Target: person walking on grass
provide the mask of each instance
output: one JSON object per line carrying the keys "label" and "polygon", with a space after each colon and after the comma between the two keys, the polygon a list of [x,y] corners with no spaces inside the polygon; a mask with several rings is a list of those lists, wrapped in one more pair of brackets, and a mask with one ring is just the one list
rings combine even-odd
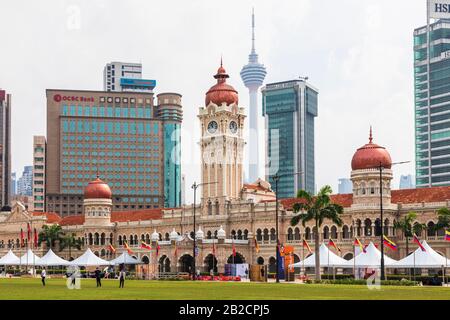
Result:
{"label": "person walking on grass", "polygon": [[120,272],[119,273],[119,288],[123,288],[124,286],[124,282],[126,273],[125,272],[124,267],[122,267]]}
{"label": "person walking on grass", "polygon": [[96,283],[97,287],[101,287],[101,270],[100,272],[99,267],[97,267],[95,271],[95,273]]}
{"label": "person walking on grass", "polygon": [[45,285],[46,273],[46,271],[44,267],[43,270],[41,272],[41,280],[44,287],[45,287],[46,283]]}

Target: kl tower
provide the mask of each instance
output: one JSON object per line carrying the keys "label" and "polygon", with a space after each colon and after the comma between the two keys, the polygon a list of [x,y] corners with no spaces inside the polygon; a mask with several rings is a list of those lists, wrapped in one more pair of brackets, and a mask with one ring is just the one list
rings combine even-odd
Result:
{"label": "kl tower", "polygon": [[259,122],[261,118],[261,114],[258,105],[258,93],[259,89],[262,85],[266,75],[266,67],[258,62],[258,56],[255,50],[255,24],[254,9],[252,12],[252,48],[249,57],[249,62],[241,70],[240,74],[245,86],[249,89],[249,138],[248,142],[249,148],[247,148],[249,157],[249,166],[247,176],[249,182],[255,182],[260,176],[260,160],[262,157],[262,150],[258,147],[265,144],[259,142]]}

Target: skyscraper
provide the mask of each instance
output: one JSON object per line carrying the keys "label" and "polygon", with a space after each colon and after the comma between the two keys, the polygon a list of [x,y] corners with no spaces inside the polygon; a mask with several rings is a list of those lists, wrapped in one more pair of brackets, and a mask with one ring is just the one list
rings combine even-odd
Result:
{"label": "skyscraper", "polygon": [[104,82],[103,86],[105,91],[125,92],[152,92],[152,91],[156,85],[156,81],[154,80],[142,79],[142,64],[138,63],[112,62],[107,64],[104,68],[103,74]]}
{"label": "skyscraper", "polygon": [[279,197],[284,198],[293,197],[300,188],[315,193],[315,162],[314,149],[315,140],[314,119],[318,114],[318,90],[304,80],[292,80],[288,81],[268,84],[262,88],[263,106],[263,114],[265,118],[266,138],[266,179],[274,186],[272,176],[276,174],[285,175],[278,183]]}
{"label": "skyscraper", "polygon": [[181,199],[180,181],[181,177],[179,158],[180,154],[180,126],[182,118],[181,95],[174,93],[165,93],[157,95],[158,105],[154,106],[153,93],[139,93],[92,91],[62,90],[47,89],[47,138],[45,170],[45,199],[46,211],[56,212],[64,215],[82,214],[83,192],[84,186],[98,175],[109,184],[115,195],[113,199],[114,211],[123,210],[144,209],[167,206],[176,207],[180,205]]}
{"label": "skyscraper", "polygon": [[33,179],[33,187],[32,191],[33,197],[33,207],[34,211],[43,212],[45,209],[45,172],[46,140],[45,136],[33,136],[33,172],[34,170]]}
{"label": "skyscraper", "polygon": [[410,174],[408,175],[401,175],[399,185],[399,189],[411,189],[415,188],[414,179],[414,177]]}
{"label": "skyscraper", "polygon": [[33,166],[25,166],[21,176],[18,180],[17,185],[17,195],[28,196],[32,196],[33,173]]}
{"label": "skyscraper", "polygon": [[429,25],[429,42],[428,40],[427,25],[414,30],[414,65],[415,87],[415,138],[416,160],[416,187],[424,187],[450,185],[450,20],[438,20]]}
{"label": "skyscraper", "polygon": [[347,194],[352,193],[353,190],[352,189],[353,187],[352,182],[350,179],[346,178],[341,178],[337,181],[339,181],[338,186],[338,194]]}
{"label": "skyscraper", "polygon": [[259,147],[262,143],[259,138],[259,126],[258,122],[262,119],[258,106],[258,91],[260,86],[262,85],[266,75],[266,70],[263,64],[258,63],[258,55],[255,49],[255,21],[254,12],[252,12],[252,48],[249,57],[249,62],[241,70],[240,74],[245,86],[249,89],[249,130],[248,153],[249,166],[248,171],[248,181],[253,182],[260,178],[260,168],[262,153]]}
{"label": "skyscraper", "polygon": [[10,191],[11,187],[11,95],[7,94],[5,90],[0,90],[0,208],[4,206],[10,206],[11,195]]}

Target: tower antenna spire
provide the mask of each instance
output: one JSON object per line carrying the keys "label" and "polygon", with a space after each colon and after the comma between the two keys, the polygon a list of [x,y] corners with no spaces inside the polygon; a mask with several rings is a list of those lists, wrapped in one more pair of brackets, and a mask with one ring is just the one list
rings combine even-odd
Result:
{"label": "tower antenna spire", "polygon": [[254,7],[252,7],[252,53],[255,53],[255,22]]}
{"label": "tower antenna spire", "polygon": [[372,143],[373,139],[372,132],[372,127],[370,124],[369,142],[370,143]]}

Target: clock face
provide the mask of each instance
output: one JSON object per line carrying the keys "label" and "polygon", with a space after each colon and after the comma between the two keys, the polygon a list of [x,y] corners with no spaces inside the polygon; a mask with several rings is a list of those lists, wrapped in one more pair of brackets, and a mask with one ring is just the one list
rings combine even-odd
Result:
{"label": "clock face", "polygon": [[236,133],[238,129],[237,123],[235,121],[231,121],[229,125],[230,130],[232,133]]}
{"label": "clock face", "polygon": [[216,121],[213,121],[209,122],[207,129],[209,133],[215,133],[217,131],[218,125]]}

